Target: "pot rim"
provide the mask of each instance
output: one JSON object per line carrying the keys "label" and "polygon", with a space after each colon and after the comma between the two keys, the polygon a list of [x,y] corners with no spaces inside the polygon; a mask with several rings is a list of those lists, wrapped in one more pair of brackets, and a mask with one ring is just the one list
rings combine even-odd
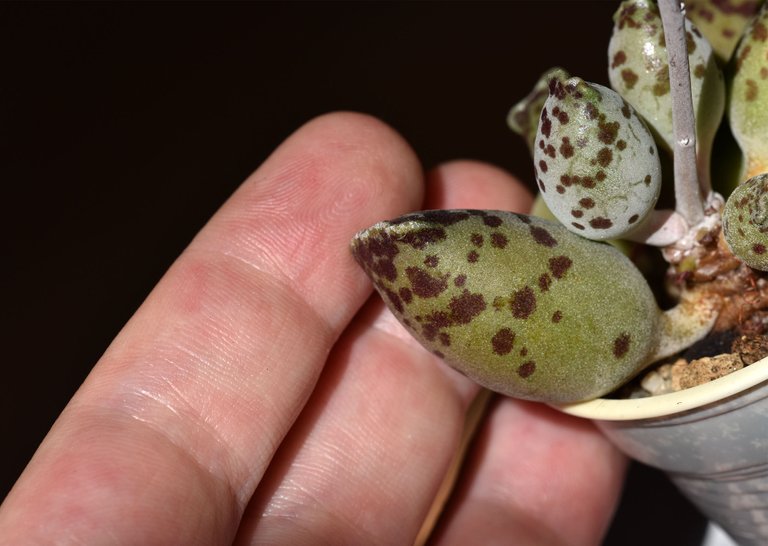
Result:
{"label": "pot rim", "polygon": [[594,420],[611,421],[624,421],[656,418],[669,416],[711,404],[730,397],[768,380],[768,357],[732,373],[707,383],[676,392],[636,399],[611,399],[601,398],[578,403],[553,406],[567,414]]}

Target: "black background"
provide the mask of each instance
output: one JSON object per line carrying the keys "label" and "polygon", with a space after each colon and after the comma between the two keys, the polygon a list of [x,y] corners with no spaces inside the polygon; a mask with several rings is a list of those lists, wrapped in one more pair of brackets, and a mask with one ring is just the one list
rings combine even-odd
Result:
{"label": "black background", "polygon": [[[475,158],[503,166],[530,183],[533,174],[525,145],[505,127],[508,107],[527,93],[541,71],[556,64],[592,82],[607,83],[606,52],[616,2],[517,2],[499,3],[0,3],[0,169],[3,232],[3,387],[0,402],[0,492],[4,497],[54,420],[109,343],[179,253],[239,183],[291,132],[316,115],[339,109],[363,111],[380,117],[401,132],[420,156],[426,168],[454,158]],[[635,465],[622,507],[606,544],[698,544],[702,519],[657,472]]]}

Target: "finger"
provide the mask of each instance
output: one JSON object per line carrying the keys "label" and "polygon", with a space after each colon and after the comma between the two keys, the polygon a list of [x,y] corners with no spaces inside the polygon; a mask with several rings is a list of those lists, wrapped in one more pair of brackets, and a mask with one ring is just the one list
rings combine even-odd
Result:
{"label": "finger", "polygon": [[516,544],[523,546],[574,546],[599,544],[607,528],[619,497],[625,468],[625,459],[599,432],[589,421],[573,418],[541,404],[500,398],[492,409],[488,420],[479,434],[456,492],[435,533],[432,543],[438,545],[478,543],[503,543],[514,535]]}
{"label": "finger", "polygon": [[501,209],[524,213],[529,211],[533,201],[530,191],[518,180],[505,171],[492,165],[475,161],[461,160],[444,164],[431,171],[428,176],[425,209],[445,208],[446,194],[450,193],[452,202],[458,203],[464,208],[485,209],[496,210]]}
{"label": "finger", "polygon": [[335,339],[369,294],[370,285],[349,255],[348,242],[356,230],[414,207],[422,198],[421,168],[411,150],[392,130],[367,116],[336,114],[318,118],[295,133],[241,186],[179,258],[106,353],[57,422],[0,511],[0,535],[20,543],[59,537],[63,529],[74,543],[104,543],[105,532],[111,541],[150,544],[213,544],[231,541],[246,503],[285,434],[308,397]]}
{"label": "finger", "polygon": [[[401,544],[412,543],[445,473],[460,437],[465,411],[478,387],[437,360],[432,354],[420,347],[383,306],[379,297],[368,304],[336,346],[317,389],[277,456],[251,502],[238,538],[238,544],[259,543],[288,544],[292,543]],[[519,210],[517,182],[497,169],[476,163],[462,162],[442,166],[429,176],[428,188],[440,197],[427,200],[430,206],[443,208],[500,206]]]}

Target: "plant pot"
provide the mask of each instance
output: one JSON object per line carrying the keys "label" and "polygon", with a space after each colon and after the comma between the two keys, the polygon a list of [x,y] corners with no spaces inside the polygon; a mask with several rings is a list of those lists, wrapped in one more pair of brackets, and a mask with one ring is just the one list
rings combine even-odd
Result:
{"label": "plant pot", "polygon": [[559,407],[565,413],[593,420],[612,442],[631,458],[665,471],[676,485],[706,516],[719,525],[741,545],[768,545],[768,357],[751,365],[709,383],[678,392],[639,399],[618,400],[605,398]]}

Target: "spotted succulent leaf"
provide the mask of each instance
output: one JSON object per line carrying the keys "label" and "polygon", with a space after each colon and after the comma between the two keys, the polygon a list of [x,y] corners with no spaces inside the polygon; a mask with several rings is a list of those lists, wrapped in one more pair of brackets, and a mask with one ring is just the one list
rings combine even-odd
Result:
{"label": "spotted succulent leaf", "polygon": [[723,213],[723,229],[725,238],[734,254],[740,258],[750,267],[768,272],[768,172],[751,178],[736,188],[727,201]]}
{"label": "spotted succulent leaf", "polygon": [[[668,57],[660,13],[656,4],[650,0],[624,0],[614,16],[614,27],[609,46],[609,78],[611,87],[621,94],[641,115],[669,151],[674,150],[674,133],[673,129]],[[685,20],[693,105],[696,124],[697,164],[702,188],[709,188],[709,165],[714,138],[722,118],[725,104],[725,88],[724,79],[711,46],[691,21]]]}
{"label": "spotted succulent leaf", "polygon": [[605,87],[587,82],[575,77],[563,80],[554,75],[549,81],[549,95],[541,112],[534,153],[534,167],[539,188],[545,203],[562,224],[575,233],[591,239],[602,240],[620,237],[638,228],[654,208],[661,188],[661,170],[655,143],[648,130],[629,104],[613,91]]}
{"label": "spotted succulent leaf", "polygon": [[643,277],[625,256],[610,246],[580,238],[554,222],[506,212],[458,210],[415,213],[378,224],[358,234],[352,242],[353,253],[395,315],[424,346],[473,379],[491,389],[515,397],[561,403],[600,396],[627,380],[650,362],[657,349],[662,316]]}
{"label": "spotted succulent leaf", "polygon": [[730,59],[745,29],[758,10],[760,2],[755,0],[685,0],[686,15],[701,32],[711,45],[720,63],[724,64]]}
{"label": "spotted succulent leaf", "polygon": [[746,158],[746,172],[744,178],[750,178],[768,170],[768,139],[766,135],[768,120],[768,3],[762,9],[747,31],[735,54],[735,69],[730,90],[729,113],[731,129]]}

